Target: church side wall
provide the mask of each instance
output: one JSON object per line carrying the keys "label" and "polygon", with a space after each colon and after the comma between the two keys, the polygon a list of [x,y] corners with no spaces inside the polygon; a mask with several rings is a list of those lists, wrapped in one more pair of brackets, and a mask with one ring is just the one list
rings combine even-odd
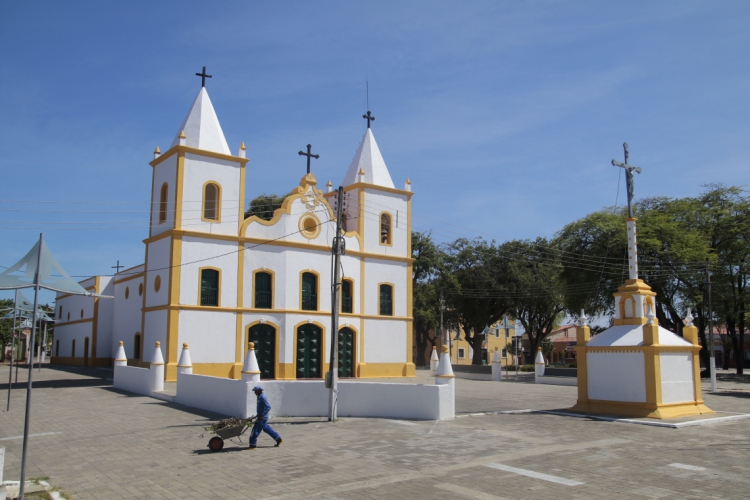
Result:
{"label": "church side wall", "polygon": [[692,359],[693,353],[661,353],[659,356],[660,360],[661,380],[662,403],[691,402],[695,400]]}
{"label": "church side wall", "polygon": [[[99,298],[98,301],[96,339],[97,337],[96,352],[96,357],[102,359],[100,365],[109,366],[112,358],[111,351],[113,328],[113,322],[115,303],[115,299]],[[114,280],[110,277],[100,277],[100,289],[99,294],[107,296],[114,296]]]}
{"label": "church side wall", "polygon": [[590,400],[601,400],[646,403],[645,361],[643,352],[617,352],[611,353],[587,352],[588,396]]}
{"label": "church side wall", "polygon": [[[183,204],[182,227],[187,230],[229,235],[237,235],[240,194],[240,189],[245,187],[240,186],[240,163],[186,153],[184,163],[183,186]],[[204,186],[209,180],[220,185],[220,223],[202,221],[203,211],[203,194]]]}
{"label": "church side wall", "polygon": [[[160,163],[155,167],[153,167],[151,202],[151,230],[150,235],[154,236],[166,231],[174,228],[176,191],[176,175],[177,155],[173,155]],[[164,183],[168,184],[167,199],[167,213],[166,221],[160,224],[159,219],[161,188]]]}
{"label": "church side wall", "polygon": [[141,333],[142,319],[142,309],[143,299],[138,292],[144,281],[143,276],[138,274],[132,276],[118,279],[114,285],[114,304],[112,334],[112,341],[110,347],[110,357],[114,358],[120,341],[123,341],[125,351],[127,359],[135,359],[134,351],[135,335]]}
{"label": "church side wall", "polygon": [[364,319],[366,338],[364,349],[364,363],[405,363],[410,361],[407,357],[407,322],[402,320],[392,320]]}
{"label": "church side wall", "polygon": [[[147,244],[147,255],[148,269],[146,272],[145,295],[146,294],[145,306],[148,308],[168,304],[169,280],[170,272],[180,271],[174,269],[170,269],[171,263],[171,253],[172,237],[166,237]],[[157,291],[155,285],[158,276],[160,283]]]}
{"label": "church side wall", "polygon": [[[179,313],[179,347],[187,341],[190,350],[192,363],[195,365],[199,364],[234,363],[236,346],[236,314],[232,312],[227,312],[207,310],[206,311],[184,310]],[[201,373],[200,367],[193,373]]]}
{"label": "church side wall", "polygon": [[[77,360],[65,359],[58,360],[61,364],[78,364],[83,365],[85,339],[89,337],[89,358],[91,358],[92,340],[92,329],[93,323],[90,319],[82,322],[56,325],[52,347],[52,356],[56,358],[81,358]],[[73,353],[72,348],[73,340],[75,340],[75,353]],[[59,340],[59,355],[56,349],[56,344]],[[58,361],[53,359],[53,363]]]}

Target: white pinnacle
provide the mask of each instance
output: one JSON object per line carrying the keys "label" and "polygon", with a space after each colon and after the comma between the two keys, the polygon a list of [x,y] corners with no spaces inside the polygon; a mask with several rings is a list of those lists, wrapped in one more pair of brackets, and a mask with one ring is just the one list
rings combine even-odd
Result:
{"label": "white pinnacle", "polygon": [[343,186],[347,186],[359,182],[367,183],[390,188],[395,188],[388,170],[373,134],[370,128],[368,128],[357,150],[343,181]]}
{"label": "white pinnacle", "polygon": [[181,126],[171,146],[172,148],[180,143],[180,134],[184,131],[185,137],[184,141],[186,146],[199,149],[230,155],[231,153],[220,124],[206,89],[202,87]]}

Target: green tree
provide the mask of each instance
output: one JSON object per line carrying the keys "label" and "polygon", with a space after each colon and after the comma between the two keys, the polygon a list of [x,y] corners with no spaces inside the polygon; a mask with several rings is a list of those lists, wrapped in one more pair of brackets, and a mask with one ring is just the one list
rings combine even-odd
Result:
{"label": "green tree", "polygon": [[245,217],[246,219],[252,216],[256,216],[261,219],[266,220],[271,220],[273,217],[274,211],[281,207],[285,199],[294,193],[295,189],[283,196],[281,196],[274,194],[262,194],[251,200],[245,213]]}
{"label": "green tree", "polygon": [[473,350],[472,364],[483,364],[482,345],[485,337],[482,333],[487,325],[491,325],[501,319],[510,309],[512,305],[507,295],[506,280],[506,262],[495,242],[489,243],[480,238],[469,240],[463,238],[445,246],[445,264],[441,271],[441,286],[444,290],[447,307],[446,313],[449,324],[462,327],[464,334],[464,338]]}
{"label": "green tree", "polygon": [[565,309],[561,278],[563,268],[559,260],[559,250],[549,241],[543,238],[538,238],[534,241],[511,241],[502,245],[501,250],[505,255],[512,256],[507,264],[507,275],[506,286],[511,293],[511,313],[521,324],[527,336],[530,346],[530,354],[533,358],[542,342],[562,321]]}
{"label": "green tree", "polygon": [[[4,361],[5,349],[5,345],[11,342],[12,335],[13,319],[0,319],[0,360]],[[13,305],[13,300],[9,299],[2,299],[0,302],[0,316],[4,316],[12,311]]]}
{"label": "green tree", "polygon": [[420,366],[426,366],[425,352],[428,346],[437,346],[440,312],[438,287],[436,282],[442,262],[442,254],[432,240],[430,234],[413,232],[411,236],[412,257],[414,261],[412,266],[413,315],[413,328],[415,337],[416,353],[415,365]]}

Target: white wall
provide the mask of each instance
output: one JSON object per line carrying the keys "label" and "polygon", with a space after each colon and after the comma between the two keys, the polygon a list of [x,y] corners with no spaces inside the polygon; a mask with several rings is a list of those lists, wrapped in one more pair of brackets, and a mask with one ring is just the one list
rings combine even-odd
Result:
{"label": "white wall", "polygon": [[166,347],[167,317],[167,310],[158,310],[154,311],[146,312],[144,316],[145,320],[143,342],[143,361],[150,361],[153,354],[156,340],[161,342],[163,351]]}
{"label": "white wall", "polygon": [[[97,358],[108,358],[112,357],[111,352],[115,299],[98,298],[97,329],[97,339],[96,354]],[[114,296],[114,280],[110,277],[101,276],[100,279],[100,294],[110,296]]]}
{"label": "white wall", "polygon": [[[227,234],[236,235],[239,224],[239,218],[240,188],[245,189],[240,184],[240,163],[187,153],[185,155],[183,178],[183,204],[182,225],[183,229],[218,234]],[[221,187],[221,212],[220,223],[202,222],[203,194],[204,184],[209,181],[217,182]]]}
{"label": "white wall", "polygon": [[[87,322],[71,324],[66,325],[62,324],[55,327],[52,348],[52,356],[68,357],[72,356],[72,340],[75,339],[76,343],[75,357],[84,358],[85,337],[89,337],[89,352],[92,348],[92,330],[93,322]],[[59,355],[56,351],[56,347],[59,340]],[[89,355],[91,358],[91,351]]]}
{"label": "white wall", "polygon": [[603,353],[587,352],[588,394],[590,400],[601,400],[631,402],[646,402],[645,364],[643,352],[633,352]]}
{"label": "white wall", "polygon": [[[136,333],[141,333],[142,323],[142,313],[143,297],[138,295],[139,286],[143,283],[143,276],[116,283],[114,287],[114,306],[112,332],[112,341],[109,347],[111,352],[110,357],[114,358],[120,341],[123,341],[127,359],[134,359],[134,337]],[[135,274],[143,269],[143,265],[131,272]],[[125,296],[126,290],[130,291],[126,300]]]}
{"label": "white wall", "polygon": [[365,314],[372,315],[379,315],[379,300],[380,296],[379,291],[379,284],[384,282],[393,284],[393,312],[394,316],[403,317],[407,315],[407,279],[412,279],[408,276],[406,263],[390,261],[367,259],[365,263]]}
{"label": "white wall", "polygon": [[693,373],[692,359],[693,353],[660,353],[660,358],[662,402],[667,403],[690,402],[695,401]]}
{"label": "white wall", "polygon": [[252,413],[248,413],[248,401],[255,401],[255,397],[251,390],[254,385],[238,380],[190,374],[178,373],[177,392],[175,402],[191,407],[203,409],[230,416],[246,418],[255,414],[253,405]]}
{"label": "white wall", "polygon": [[232,312],[210,311],[180,310],[179,315],[179,332],[178,347],[187,342],[189,346],[192,363],[234,363],[236,347],[236,314]]}
{"label": "white wall", "polygon": [[391,320],[365,319],[364,363],[405,363],[408,361],[407,356],[407,325],[405,321]]}
{"label": "white wall", "polygon": [[[146,272],[146,282],[145,286],[146,302],[145,300],[146,307],[153,307],[167,304],[168,300],[169,280],[170,272],[175,270],[170,270],[170,261],[172,237],[166,237],[159,240],[152,242],[147,245],[147,255],[148,269]],[[155,280],[158,275],[162,281],[158,292],[154,289]]]}

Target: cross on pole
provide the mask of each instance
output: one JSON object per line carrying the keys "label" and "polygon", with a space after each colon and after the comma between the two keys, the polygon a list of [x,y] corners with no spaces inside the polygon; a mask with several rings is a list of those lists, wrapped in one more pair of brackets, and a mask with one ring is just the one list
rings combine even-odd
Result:
{"label": "cross on pole", "polygon": [[642,168],[628,164],[629,154],[628,143],[623,143],[625,163],[620,163],[613,159],[611,163],[614,166],[623,168],[626,173],[627,194],[628,200],[628,217],[633,219],[632,206],[632,201],[634,194],[634,181],[633,172],[642,173]]}
{"label": "cross on pole", "polygon": [[367,120],[367,128],[369,129],[371,125],[371,121],[375,121],[375,117],[371,115],[371,113],[369,109],[365,115],[363,115],[363,118]]}
{"label": "cross on pole", "polygon": [[111,266],[111,268],[115,268],[116,269],[116,273],[118,273],[120,272],[119,269],[122,268],[126,267],[119,264],[119,258],[117,261],[117,265],[115,266]]}
{"label": "cross on pole", "polygon": [[319,155],[311,153],[311,146],[309,143],[307,146],[307,153],[303,152],[304,151],[299,151],[298,154],[302,156],[307,156],[307,174],[310,174],[310,166],[311,168],[310,159],[313,158],[318,159]]}
{"label": "cross on pole", "polygon": [[206,72],[206,67],[204,66],[202,70],[202,73],[197,73],[194,75],[202,77],[202,87],[205,87],[205,79],[208,78],[212,78],[212,75],[208,75]]}

